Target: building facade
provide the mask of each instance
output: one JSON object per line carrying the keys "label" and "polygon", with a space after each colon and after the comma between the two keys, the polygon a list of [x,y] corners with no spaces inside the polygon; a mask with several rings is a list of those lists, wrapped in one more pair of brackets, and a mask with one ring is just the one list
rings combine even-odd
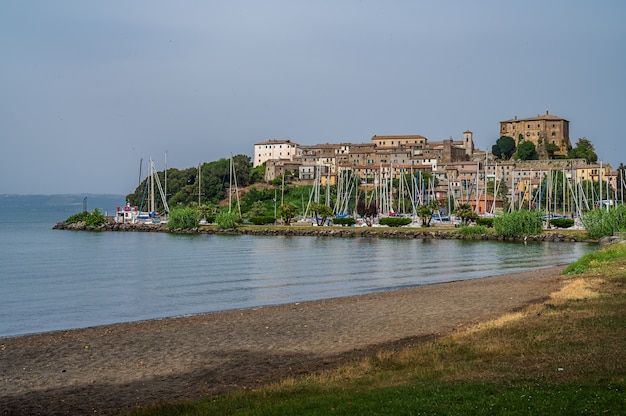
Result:
{"label": "building facade", "polygon": [[571,144],[569,136],[569,121],[559,117],[550,114],[546,111],[546,115],[539,115],[535,117],[519,119],[515,117],[512,119],[500,122],[500,128],[499,137],[506,136],[513,138],[517,146],[524,141],[530,141],[535,144],[538,153],[547,159],[546,144],[556,145],[559,149],[555,151],[555,155],[566,155],[571,148]]}
{"label": "building facade", "polygon": [[260,166],[268,160],[292,160],[296,155],[298,147],[298,144],[294,143],[289,140],[269,140],[254,144],[254,152],[253,167]]}

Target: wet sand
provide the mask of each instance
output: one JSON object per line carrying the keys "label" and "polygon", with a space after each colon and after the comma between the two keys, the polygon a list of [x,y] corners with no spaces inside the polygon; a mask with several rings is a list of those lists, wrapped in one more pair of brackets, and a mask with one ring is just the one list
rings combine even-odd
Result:
{"label": "wet sand", "polygon": [[112,415],[124,413],[138,406],[179,399],[199,398],[244,388],[250,388],[285,378],[333,368],[383,349],[401,349],[522,308],[526,305],[545,301],[563,283],[562,266],[544,270],[334,299],[89,328],[0,339],[0,415]]}

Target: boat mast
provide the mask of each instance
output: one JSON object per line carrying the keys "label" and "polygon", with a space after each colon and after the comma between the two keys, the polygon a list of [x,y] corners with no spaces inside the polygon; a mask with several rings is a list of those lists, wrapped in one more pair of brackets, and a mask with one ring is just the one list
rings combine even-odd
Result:
{"label": "boat mast", "polygon": [[201,162],[198,166],[198,207],[202,206],[201,205]]}
{"label": "boat mast", "polygon": [[154,190],[154,165],[152,160],[150,157],[150,208],[150,212],[155,212]]}

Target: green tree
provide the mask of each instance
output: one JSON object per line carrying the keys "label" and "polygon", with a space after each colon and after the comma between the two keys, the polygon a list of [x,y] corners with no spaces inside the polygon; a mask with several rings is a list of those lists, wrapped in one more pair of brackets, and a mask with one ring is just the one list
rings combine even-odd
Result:
{"label": "green tree", "polygon": [[585,159],[589,163],[597,163],[598,158],[593,145],[590,140],[583,137],[578,139],[575,147],[571,149],[568,153],[568,157],[571,159],[577,159],[575,158]]}
{"label": "green tree", "polygon": [[264,216],[266,215],[266,211],[264,202],[260,200],[256,200],[258,201],[253,202],[250,210],[248,214],[248,216],[252,217],[253,216]]}
{"label": "green tree", "polygon": [[256,167],[250,169],[250,183],[256,183],[264,181],[266,168],[266,163],[264,162],[263,164]]}
{"label": "green tree", "polygon": [[555,157],[555,153],[560,150],[560,147],[558,145],[551,143],[547,143],[545,147],[547,152],[550,159],[554,159]]}
{"label": "green tree", "polygon": [[520,143],[517,149],[517,158],[520,160],[536,160],[538,156],[536,149],[535,144],[529,141],[525,141]]}
{"label": "green tree", "polygon": [[511,158],[515,151],[516,147],[515,139],[511,137],[507,136],[501,136],[496,142],[496,144],[492,146],[492,154],[498,158],[507,160]]}
{"label": "green tree", "polygon": [[312,210],[314,211],[317,225],[324,225],[328,217],[332,215],[332,208],[326,205],[319,203],[315,203],[317,204],[313,204]]}
{"label": "green tree", "polygon": [[420,219],[423,227],[429,227],[432,220],[433,215],[434,211],[438,210],[440,207],[439,201],[435,200],[431,200],[428,204],[422,204],[416,207],[416,212]]}
{"label": "green tree", "polygon": [[471,221],[477,220],[478,216],[472,209],[471,205],[466,203],[460,203],[454,213],[460,217],[463,224],[466,225]]}
{"label": "green tree", "polygon": [[279,209],[281,217],[286,225],[290,225],[291,222],[298,210],[294,203],[286,203],[288,204],[281,205]]}

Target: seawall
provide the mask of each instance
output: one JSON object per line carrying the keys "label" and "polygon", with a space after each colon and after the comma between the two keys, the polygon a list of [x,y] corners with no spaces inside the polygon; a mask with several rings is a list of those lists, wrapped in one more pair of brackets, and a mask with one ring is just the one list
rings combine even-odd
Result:
{"label": "seawall", "polygon": [[380,227],[372,228],[364,227],[360,228],[350,227],[306,227],[284,226],[267,227],[263,226],[242,226],[235,229],[222,230],[214,226],[202,226],[192,229],[169,229],[165,224],[128,224],[108,223],[98,227],[86,226],[82,223],[68,224],[61,222],[52,227],[57,230],[89,231],[96,232],[116,231],[121,232],[163,232],[179,234],[211,234],[234,235],[285,236],[304,236],[352,238],[357,237],[380,238],[412,238],[435,239],[481,240],[498,241],[541,241],[564,242],[597,242],[597,240],[591,240],[577,236],[567,235],[557,232],[547,232],[537,235],[510,237],[492,234],[470,235],[464,235],[454,230],[437,230],[433,228],[424,229],[410,228],[386,228]]}

